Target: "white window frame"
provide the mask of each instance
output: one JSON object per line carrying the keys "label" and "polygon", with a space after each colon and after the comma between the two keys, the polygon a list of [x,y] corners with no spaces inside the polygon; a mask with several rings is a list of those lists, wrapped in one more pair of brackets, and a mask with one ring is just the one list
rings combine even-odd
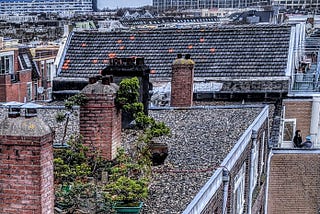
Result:
{"label": "white window frame", "polygon": [[245,185],[245,178],[246,164],[244,163],[241,167],[241,168],[235,177],[234,182],[234,192],[233,190],[234,198],[234,214],[242,214],[244,211],[245,197],[244,199]]}
{"label": "white window frame", "polygon": [[32,82],[28,82],[27,85],[27,98],[26,96],[27,101],[32,101],[33,94],[32,93]]}
{"label": "white window frame", "polygon": [[[281,143],[281,147],[289,147],[289,149],[292,145],[293,147],[293,143],[292,143],[294,135],[296,128],[296,120],[295,118],[293,119],[284,119],[282,124],[281,133],[281,138],[282,142]],[[284,139],[285,135],[285,131],[286,123],[292,123],[293,125],[292,130],[292,134],[291,139]]]}
{"label": "white window frame", "polygon": [[0,61],[2,57],[10,57],[9,60],[9,66],[8,71],[6,68],[3,73],[1,70],[1,66],[0,69],[0,74],[14,74],[14,51],[8,51],[10,52],[6,52],[0,53]]}
{"label": "white window frame", "polygon": [[47,81],[51,81],[53,76],[54,68],[54,60],[50,59],[52,60],[47,60],[46,63],[46,77],[42,77],[45,78],[46,78]]}

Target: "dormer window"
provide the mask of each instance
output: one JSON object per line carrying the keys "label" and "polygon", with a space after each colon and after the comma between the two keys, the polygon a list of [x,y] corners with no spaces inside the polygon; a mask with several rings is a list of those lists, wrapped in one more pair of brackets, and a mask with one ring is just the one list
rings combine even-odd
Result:
{"label": "dormer window", "polygon": [[27,68],[31,68],[31,63],[29,58],[27,54],[24,54],[22,55]]}
{"label": "dormer window", "polygon": [[0,57],[0,74],[13,74],[13,55],[3,55],[1,56]]}

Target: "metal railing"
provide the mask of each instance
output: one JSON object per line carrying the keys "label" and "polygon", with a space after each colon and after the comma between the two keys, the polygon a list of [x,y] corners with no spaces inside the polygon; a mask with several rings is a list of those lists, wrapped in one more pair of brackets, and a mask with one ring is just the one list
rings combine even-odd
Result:
{"label": "metal railing", "polygon": [[298,73],[293,75],[293,85],[291,90],[295,92],[320,92],[320,86],[319,77],[319,73],[305,73],[307,74],[302,73]]}

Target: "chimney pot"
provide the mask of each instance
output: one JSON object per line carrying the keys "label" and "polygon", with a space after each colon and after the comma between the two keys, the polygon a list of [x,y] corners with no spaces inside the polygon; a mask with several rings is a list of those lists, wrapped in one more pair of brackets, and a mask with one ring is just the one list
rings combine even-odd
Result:
{"label": "chimney pot", "polygon": [[105,85],[110,85],[110,82],[111,84],[113,79],[112,76],[108,75],[109,76],[103,76],[102,79],[102,84]]}
{"label": "chimney pot", "polygon": [[9,118],[15,118],[20,116],[20,107],[24,104],[19,102],[13,101],[3,104],[5,106],[9,108],[8,115]]}
{"label": "chimney pot", "polygon": [[27,118],[36,117],[37,115],[37,109],[43,106],[33,103],[27,103],[23,105],[20,107],[25,109],[25,117]]}
{"label": "chimney pot", "polygon": [[97,77],[89,77],[89,84],[93,84],[97,82]]}

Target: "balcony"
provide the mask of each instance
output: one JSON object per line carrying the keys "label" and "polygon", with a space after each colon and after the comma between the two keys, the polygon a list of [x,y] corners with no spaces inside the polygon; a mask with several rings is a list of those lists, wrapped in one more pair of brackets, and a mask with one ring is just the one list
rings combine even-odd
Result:
{"label": "balcony", "polygon": [[293,86],[291,90],[293,92],[320,92],[320,86],[319,77],[319,73],[298,73],[293,75]]}

